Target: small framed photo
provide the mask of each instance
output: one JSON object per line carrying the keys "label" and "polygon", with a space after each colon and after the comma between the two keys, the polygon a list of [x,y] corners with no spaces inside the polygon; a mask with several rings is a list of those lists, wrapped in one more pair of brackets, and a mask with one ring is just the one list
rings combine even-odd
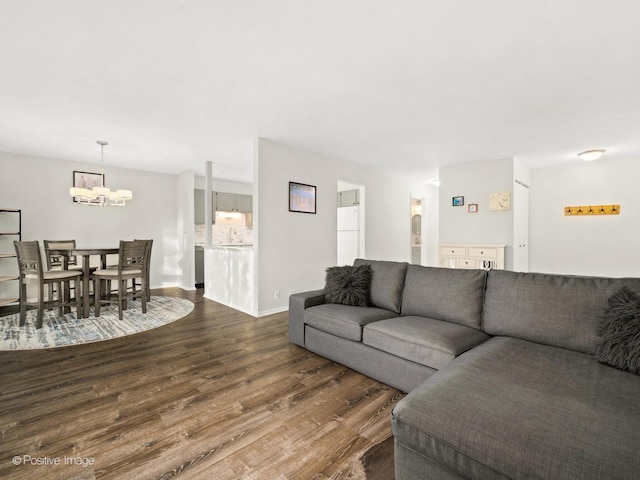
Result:
{"label": "small framed photo", "polygon": [[[94,187],[104,187],[104,174],[79,171],[73,171],[73,187],[81,188],[85,188],[90,190]],[[92,203],[99,203],[99,200],[89,202]],[[76,197],[73,197],[73,201],[77,202]]]}
{"label": "small framed photo", "polygon": [[463,206],[464,204],[464,196],[455,196],[457,197],[452,197],[452,206]]}
{"label": "small framed photo", "polygon": [[477,213],[478,211],[478,204],[469,204],[468,207],[468,212],[473,213]]}
{"label": "small framed photo", "polygon": [[289,182],[289,211],[303,213],[316,214],[316,186],[293,182]]}

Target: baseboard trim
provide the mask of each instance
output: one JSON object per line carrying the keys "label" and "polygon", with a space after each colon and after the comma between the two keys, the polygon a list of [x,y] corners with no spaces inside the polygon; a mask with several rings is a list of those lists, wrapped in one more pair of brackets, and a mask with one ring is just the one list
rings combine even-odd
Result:
{"label": "baseboard trim", "polygon": [[273,309],[258,312],[258,317],[262,317],[270,315],[284,312],[289,310],[288,306],[283,306],[285,307],[281,307]]}

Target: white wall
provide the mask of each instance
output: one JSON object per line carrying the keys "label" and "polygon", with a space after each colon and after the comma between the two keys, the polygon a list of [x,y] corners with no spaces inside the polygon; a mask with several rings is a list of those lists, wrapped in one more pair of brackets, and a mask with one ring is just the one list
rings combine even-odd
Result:
{"label": "white wall", "polygon": [[[439,242],[439,188],[433,185],[426,185],[424,191],[422,236],[423,244],[423,264],[429,266],[437,266],[437,246]],[[416,196],[420,196],[420,193],[412,192]]]}
{"label": "white wall", "polygon": [[[640,234],[640,189],[637,182],[640,177],[640,158],[630,158],[618,160],[607,160],[606,156],[597,161],[536,170],[532,171],[530,238],[530,270],[555,273],[614,276],[640,276],[640,250],[637,245]],[[564,216],[564,206],[600,204],[621,204],[620,215],[603,215],[583,217]]]}
{"label": "white wall", "polygon": [[[215,166],[213,166],[213,191],[241,194],[253,195],[253,186],[251,183],[247,183],[231,181],[215,178],[216,172]],[[201,176],[196,176],[194,182],[194,188],[204,190],[205,188],[205,177]]]}
{"label": "white wall", "polygon": [[[506,268],[510,268],[513,228],[513,211],[489,211],[489,197],[490,193],[512,191],[514,173],[513,158],[508,159],[461,164],[440,169],[439,215],[440,243],[507,244],[505,264]],[[452,206],[453,196],[464,196],[464,206]],[[467,206],[472,203],[478,204],[478,213],[469,213]]]}
{"label": "white wall", "polygon": [[[321,155],[297,149],[264,139],[258,139],[256,144],[254,193],[258,199],[254,204],[254,239],[256,246],[256,270],[258,281],[258,310],[260,315],[288,308],[288,291],[294,288],[297,292],[323,288],[326,267],[335,265],[337,253],[336,239],[337,207],[336,195],[338,179],[365,186],[366,196],[365,230],[366,258],[410,262],[410,203],[411,193],[427,196],[426,185],[414,182],[410,179],[366,168]],[[288,184],[289,180],[317,186],[317,215],[288,212]],[[280,290],[280,299],[274,299],[275,290]]]}
{"label": "white wall", "polygon": [[178,268],[179,274],[178,285],[187,290],[195,290],[195,254],[194,250],[195,238],[194,221],[195,223],[194,212],[193,192],[195,183],[194,172],[187,171],[177,176],[177,196],[176,200],[178,243],[177,251],[182,253],[178,258]]}
{"label": "white wall", "polygon": [[183,255],[178,239],[176,198],[178,194],[177,176],[126,169],[105,167],[105,186],[132,190],[134,197],[125,207],[88,207],[74,203],[68,193],[74,170],[94,172],[100,172],[99,165],[36,157],[0,152],[0,206],[22,209],[22,240],[67,239],[76,239],[79,247],[106,247],[117,246],[120,239],[154,238],[151,272],[151,287],[181,285],[180,263]]}

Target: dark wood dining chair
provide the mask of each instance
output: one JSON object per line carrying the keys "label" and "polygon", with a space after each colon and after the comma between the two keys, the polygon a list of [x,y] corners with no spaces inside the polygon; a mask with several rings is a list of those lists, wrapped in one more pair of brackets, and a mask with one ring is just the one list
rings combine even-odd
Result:
{"label": "dark wood dining chair", "polygon": [[[149,242],[145,240],[134,240],[132,241],[120,241],[118,263],[117,268],[112,267],[94,271],[95,316],[99,318],[101,305],[117,303],[119,312],[119,320],[123,319],[124,302],[130,299],[141,298],[142,310],[146,314],[146,304],[148,296],[147,273],[147,259],[149,248]],[[132,280],[132,289],[127,288],[128,280]],[[140,282],[138,290],[137,278]],[[107,282],[103,287],[102,282]]]}
{"label": "dark wood dining chair", "polygon": [[[38,241],[14,241],[19,269],[20,299],[20,326],[24,326],[26,322],[26,307],[30,304],[36,305],[38,310],[36,328],[42,328],[44,310],[58,307],[59,315],[63,315],[63,307],[75,305],[76,311],[80,312],[81,305],[80,284],[79,279],[83,273],[73,270],[64,270],[44,271],[42,258]],[[28,302],[28,292],[27,287],[30,285],[35,286],[37,290],[37,302],[33,303]],[[45,285],[56,285],[56,293],[49,296],[48,300],[45,299]],[[72,303],[70,292],[70,281],[75,282],[76,290]]]}
{"label": "dark wood dining chair", "polygon": [[[150,269],[151,255],[153,243],[153,239],[145,240],[135,239],[138,240],[147,242],[147,246],[148,250],[146,257],[146,271],[147,293],[147,301],[150,301],[151,296],[150,289]],[[135,278],[134,281],[134,289],[135,287]]]}
{"label": "dark wood dining chair", "polygon": [[[76,249],[76,240],[43,240],[47,266],[47,270],[61,270],[63,267],[64,260],[63,256],[50,254],[49,251],[59,249]],[[76,256],[69,256],[68,261],[68,270],[80,270],[81,266],[78,265]]]}
{"label": "dark wood dining chair", "polygon": [[[43,240],[47,269],[48,271],[61,270],[64,268],[64,257],[61,255],[55,255],[50,253],[50,250],[63,249],[76,249],[76,240]],[[76,255],[68,256],[67,267],[68,270],[82,271],[82,266],[78,264]],[[55,295],[55,287],[53,284],[49,286],[49,292],[50,296]],[[75,286],[74,284],[71,288],[73,290]]]}

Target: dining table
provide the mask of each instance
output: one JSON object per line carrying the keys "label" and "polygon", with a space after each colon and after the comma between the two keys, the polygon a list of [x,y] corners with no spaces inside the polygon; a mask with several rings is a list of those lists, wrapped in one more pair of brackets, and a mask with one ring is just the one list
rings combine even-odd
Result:
{"label": "dining table", "polygon": [[82,303],[82,311],[78,313],[78,318],[88,318],[90,310],[90,289],[91,265],[90,260],[92,256],[100,256],[100,268],[107,268],[107,255],[119,254],[119,248],[56,248],[47,250],[50,255],[60,255],[63,259],[63,269],[67,269],[69,265],[69,258],[74,256],[82,258],[82,287],[81,291]]}

